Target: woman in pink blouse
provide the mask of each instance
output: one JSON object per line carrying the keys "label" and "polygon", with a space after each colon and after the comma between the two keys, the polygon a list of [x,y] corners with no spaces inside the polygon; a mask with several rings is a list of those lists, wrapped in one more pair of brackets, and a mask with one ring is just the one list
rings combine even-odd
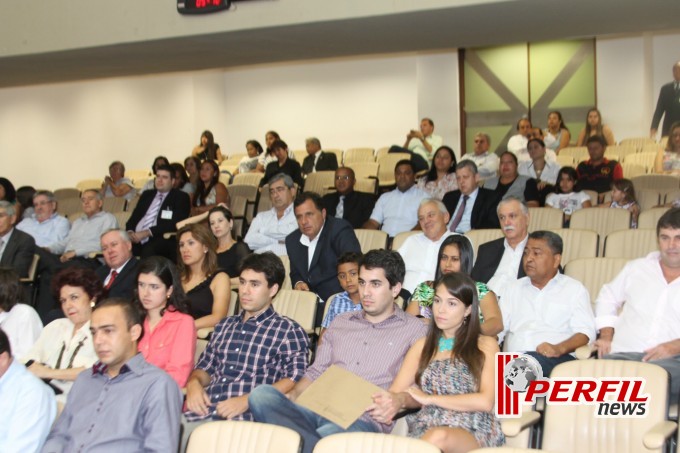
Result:
{"label": "woman in pink blouse", "polygon": [[416,185],[430,194],[433,199],[441,200],[446,193],[458,189],[455,171],[457,162],[454,151],[449,146],[441,146],[436,151],[434,155],[432,164],[428,173],[420,178]]}
{"label": "woman in pink blouse", "polygon": [[138,349],[148,362],[166,371],[177,383],[181,388],[185,386],[189,375],[193,368],[196,343],[196,331],[193,318],[187,314],[186,298],[173,263],[164,257],[154,256],[140,261],[137,282],[137,298],[146,311],[144,326],[144,333],[138,344]]}

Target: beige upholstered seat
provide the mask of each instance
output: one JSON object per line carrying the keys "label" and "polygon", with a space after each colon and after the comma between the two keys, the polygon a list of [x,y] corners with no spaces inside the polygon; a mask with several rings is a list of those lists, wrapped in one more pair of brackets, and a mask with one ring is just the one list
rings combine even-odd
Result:
{"label": "beige upholstered seat", "polygon": [[86,179],[80,181],[76,184],[76,188],[81,192],[88,189],[93,189],[100,190],[102,186],[103,179]]}
{"label": "beige upholstered seat", "polygon": [[204,424],[196,428],[191,435],[187,448],[187,453],[215,453],[220,452],[259,453],[263,452],[272,453],[298,453],[301,441],[299,434],[288,428],[268,424],[244,421],[212,421]]}
{"label": "beige upholstered seat", "polygon": [[391,249],[396,251],[397,250],[402,246],[406,239],[410,236],[421,233],[421,231],[405,231],[407,232],[398,233],[394,238]]}
{"label": "beige upholstered seat", "polygon": [[623,161],[629,163],[633,163],[638,164],[644,166],[647,172],[649,172],[654,169],[654,165],[656,156],[656,152],[648,152],[644,153],[636,153],[627,155]]}
{"label": "beige upholstered seat", "polygon": [[131,213],[135,210],[134,209],[138,203],[140,198],[138,194],[137,196],[127,202],[125,210]]}
{"label": "beige upholstered seat", "polygon": [[656,229],[658,221],[663,214],[669,210],[669,207],[657,207],[641,212],[638,219],[638,229]]}
{"label": "beige upholstered seat", "polygon": [[515,448],[506,446],[504,447],[496,447],[476,449],[469,452],[470,453],[534,453],[538,452],[549,453],[553,453],[543,449],[539,450],[526,448]]}
{"label": "beige upholstered seat", "polygon": [[585,230],[568,228],[570,229],[557,229],[549,230],[559,234],[563,241],[563,251],[560,265],[565,266],[572,260],[580,258],[593,258],[597,256],[598,246],[598,237],[597,233],[591,230]]}
{"label": "beige upholstered seat", "polygon": [[350,148],[346,150],[344,154],[343,163],[345,166],[352,167],[354,163],[362,162],[375,162],[374,148],[359,148]]}
{"label": "beige upholstered seat", "polygon": [[652,252],[658,250],[656,229],[630,229],[612,232],[606,238],[605,243],[604,256],[608,258],[618,258],[633,259],[643,257]]}
{"label": "beige upholstered seat", "polygon": [[372,179],[360,178],[362,179],[357,179],[355,185],[354,190],[358,192],[363,192],[372,194],[376,194],[377,179]]}
{"label": "beige upholstered seat", "polygon": [[465,233],[465,236],[470,240],[473,247],[474,255],[474,260],[476,261],[478,250],[481,245],[503,237],[503,233],[501,229],[472,229]]}
{"label": "beige upholstered seat", "polygon": [[341,149],[330,148],[328,149],[324,148],[322,152],[335,154],[338,165],[341,165],[344,159],[344,151]]}
{"label": "beige upholstered seat", "polygon": [[384,187],[391,186],[395,184],[394,172],[396,164],[401,160],[410,160],[411,156],[407,153],[388,153],[378,158],[377,162],[379,163],[379,173],[378,175],[380,187]]}
{"label": "beige upholstered seat", "polygon": [[127,199],[120,197],[106,197],[103,201],[102,209],[107,212],[113,213],[118,212],[123,212],[125,208],[126,203]]}
{"label": "beige upholstered seat", "polygon": [[650,174],[633,178],[632,181],[636,190],[645,189],[652,189],[665,192],[667,191],[676,190],[680,187],[680,178],[672,175],[654,174]]}
{"label": "beige upholstered seat", "polygon": [[301,164],[306,156],[308,155],[306,149],[304,150],[294,150],[292,151],[294,159]]}
{"label": "beige upholstered seat", "polygon": [[569,166],[573,167],[577,164],[574,158],[575,157],[571,155],[567,155],[560,153],[561,154],[557,156],[557,162],[560,166],[561,167]]}
{"label": "beige upholstered seat", "polygon": [[239,174],[235,175],[232,184],[237,185],[249,185],[259,187],[260,182],[264,175],[265,174],[257,172],[255,173],[247,173]]}
{"label": "beige upholstered seat", "polygon": [[440,453],[439,449],[433,445],[422,440],[388,434],[359,432],[344,433],[336,434],[324,438],[318,443],[314,449],[314,453],[338,453],[342,452],[381,453]]}
{"label": "beige upholstered seat", "polygon": [[585,160],[589,158],[587,147],[583,146],[579,147],[566,147],[561,149],[559,155],[562,156],[573,156],[576,166],[580,162]]}
{"label": "beige upholstered seat", "polygon": [[[625,209],[595,208],[583,209],[573,212],[570,223],[570,228],[591,230],[596,231],[601,238],[605,238],[610,232],[629,228],[630,224],[630,212]],[[598,256],[602,256],[603,244],[604,241],[600,241]]]}
{"label": "beige upholstered seat", "polygon": [[636,189],[635,190],[638,203],[642,211],[650,209],[659,205],[660,203],[660,194],[658,190],[654,189]]}
{"label": "beige upholstered seat", "polygon": [[321,171],[319,172],[315,172],[308,175],[307,176],[304,187],[304,190],[310,192],[316,192],[317,194],[324,195],[329,188],[334,188],[335,171]]}
{"label": "beige upholstered seat", "polygon": [[81,201],[79,197],[75,198],[68,198],[61,200],[57,202],[57,211],[58,213],[67,217],[71,216],[73,214],[78,213],[82,211],[82,205]]}
{"label": "beige upholstered seat", "polygon": [[669,204],[674,202],[675,200],[680,199],[680,189],[675,189],[677,190],[662,191],[661,194],[663,198],[661,201],[664,204]]}
{"label": "beige upholstered seat", "polygon": [[611,159],[608,155],[615,155],[618,157],[614,160],[623,160],[627,155],[638,153],[639,149],[636,145],[622,144],[618,144],[620,145],[607,146],[605,153],[605,157]]}
{"label": "beige upholstered seat", "polygon": [[646,145],[654,145],[656,144],[655,140],[648,137],[633,137],[629,138],[623,139],[619,142],[619,146],[629,146],[634,148],[639,151]]}
{"label": "beige upholstered seat", "polygon": [[622,162],[621,165],[623,170],[623,174],[625,178],[630,179],[646,174],[647,170],[644,165],[632,162]]}
{"label": "beige upholstered seat", "polygon": [[147,180],[154,177],[154,176],[149,169],[127,169],[125,172],[125,176],[133,181],[140,180]]}
{"label": "beige upholstered seat", "polygon": [[379,174],[379,170],[380,164],[376,162],[355,162],[345,166],[352,168],[355,174],[355,179],[377,178]]}
{"label": "beige upholstered seat", "polygon": [[284,281],[281,287],[282,291],[284,289],[292,289],[292,285],[290,279],[290,260],[288,256],[286,255],[281,255],[283,256],[279,256],[284,266],[285,272],[285,276]]}
{"label": "beige upholstered seat", "polygon": [[81,191],[77,188],[73,187],[74,188],[63,188],[57,189],[53,192],[54,196],[57,201],[69,198],[80,198]]}
{"label": "beige upholstered seat", "polygon": [[603,284],[607,283],[614,279],[628,261],[626,258],[582,258],[570,261],[565,268],[565,274],[581,282],[589,291],[591,303],[594,306],[597,297]]}
{"label": "beige upholstered seat", "polygon": [[271,199],[269,195],[269,185],[265,184],[259,194],[257,198],[257,204],[255,212],[255,216],[258,213],[270,210],[272,207]]}
{"label": "beige upholstered seat", "polygon": [[360,244],[362,253],[366,253],[370,250],[377,249],[385,249],[386,247],[388,236],[384,231],[379,230],[359,229],[355,229],[354,231]]}
{"label": "beige upholstered seat", "polygon": [[591,205],[594,207],[598,205],[599,203],[599,193],[593,190],[583,190],[582,192],[586,194],[590,197]]}
{"label": "beige upholstered seat", "polygon": [[[254,215],[255,204],[258,193],[258,187],[253,185],[235,184],[226,186],[231,202],[231,207],[232,213],[235,217],[237,216],[236,211],[239,211],[239,217],[244,219],[248,222],[251,222]],[[235,197],[241,197],[245,198],[246,204],[242,214],[240,212],[240,205],[236,206]],[[240,228],[238,234],[240,234]]]}
{"label": "beige upholstered seat", "polygon": [[119,228],[124,229],[125,229],[127,221],[128,221],[132,213],[131,211],[125,211],[121,212],[116,212],[112,213],[116,219],[118,223]]}
{"label": "beige upholstered seat", "polygon": [[563,225],[563,212],[562,210],[549,207],[539,208],[541,207],[530,207],[529,210],[530,217],[529,224],[529,231],[535,231],[553,229],[560,229]]}
{"label": "beige upholstered seat", "polygon": [[290,289],[282,289],[277,294],[272,304],[276,312],[283,316],[286,316],[296,321],[309,334],[314,333],[314,324],[316,312],[318,305],[318,299],[315,293],[308,291],[301,291]]}

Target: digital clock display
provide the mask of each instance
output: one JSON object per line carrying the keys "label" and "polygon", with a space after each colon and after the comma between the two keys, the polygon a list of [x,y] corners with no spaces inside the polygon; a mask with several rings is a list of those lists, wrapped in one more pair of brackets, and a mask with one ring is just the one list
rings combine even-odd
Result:
{"label": "digital clock display", "polygon": [[202,14],[211,13],[224,10],[229,9],[231,0],[177,0],[177,9],[180,14]]}

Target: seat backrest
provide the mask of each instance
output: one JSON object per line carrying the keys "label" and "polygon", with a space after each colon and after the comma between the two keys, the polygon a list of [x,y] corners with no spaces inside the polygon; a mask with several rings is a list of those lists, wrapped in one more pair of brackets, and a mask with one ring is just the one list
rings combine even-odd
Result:
{"label": "seat backrest", "polygon": [[359,162],[375,162],[374,148],[350,148],[345,151],[344,156],[343,162],[345,166],[351,166],[352,163]]}
{"label": "seat backrest", "polygon": [[57,212],[62,215],[68,217],[73,214],[81,212],[82,208],[82,204],[80,198],[79,197],[75,198],[69,198],[61,200],[57,202]]}
{"label": "seat backrest", "polygon": [[317,295],[310,291],[300,291],[292,289],[282,289],[277,294],[272,304],[276,312],[295,321],[303,327],[307,333],[314,333],[314,324],[316,312],[319,304]]}
{"label": "seat backrest", "polygon": [[262,188],[257,199],[257,205],[256,214],[262,212],[270,210],[272,207],[271,199],[269,195],[269,185],[265,184]]}
{"label": "seat backrest", "polygon": [[560,166],[561,167],[568,166],[572,166],[573,168],[576,164],[576,160],[575,162],[574,156],[566,154],[560,153],[560,155],[556,156],[557,162]]}
{"label": "seat backrest", "polygon": [[368,179],[364,178],[362,179],[357,179],[355,185],[354,190],[358,192],[363,192],[372,194],[376,194],[376,189],[377,179]]}
{"label": "seat backrest", "polygon": [[111,213],[119,212],[123,212],[125,208],[126,203],[127,199],[120,197],[107,197],[103,199],[103,203],[102,210]]}
{"label": "seat backrest", "polygon": [[561,265],[566,266],[571,260],[582,258],[593,258],[597,256],[598,248],[598,235],[595,231],[589,230],[584,230],[570,228],[566,229],[557,229],[549,230],[559,235],[563,241],[563,251],[561,259]]}
{"label": "seat backrest", "polygon": [[318,194],[322,195],[326,192],[328,188],[334,188],[335,171],[321,171],[319,172],[310,173],[307,177],[305,181],[304,190],[318,193]]}
{"label": "seat backrest", "polygon": [[561,229],[563,225],[564,212],[560,209],[556,209],[551,207],[529,207],[529,213],[530,217],[529,224],[529,232],[535,231],[553,229]]}
{"label": "seat backrest", "polygon": [[322,438],[314,449],[314,453],[360,452],[363,453],[438,453],[441,451],[432,444],[419,439],[411,438],[388,434],[361,432],[347,432],[332,435]]}
{"label": "seat backrest", "polygon": [[656,189],[636,189],[636,198],[641,210],[647,210],[657,206],[660,204],[660,199],[661,199],[659,191]]}
{"label": "seat backrest", "polygon": [[474,254],[474,260],[476,260],[478,254],[478,250],[481,245],[503,237],[503,233],[501,229],[473,229],[466,232],[465,235],[470,241],[472,245]]}
{"label": "seat backrest", "polygon": [[242,196],[246,198],[249,203],[255,203],[258,190],[258,186],[249,185],[237,184],[227,185],[227,190],[231,199],[237,196]]}
{"label": "seat backrest", "polygon": [[639,151],[646,145],[654,145],[657,143],[649,137],[632,137],[630,138],[623,139],[619,142],[619,146],[628,146],[634,148]]}
{"label": "seat backrest", "polygon": [[401,160],[410,160],[411,155],[407,153],[387,153],[379,158],[377,162],[379,163],[379,175],[378,173],[379,184],[381,187],[390,186],[395,184],[394,172],[396,164]]}
{"label": "seat backrest", "polygon": [[281,289],[292,289],[292,286],[290,278],[290,260],[288,256],[286,255],[281,255],[283,256],[279,256],[283,264],[285,271],[285,276],[284,281],[281,287]]}
{"label": "seat backrest", "polygon": [[593,207],[598,205],[599,203],[599,193],[593,190],[583,190],[582,192],[586,194],[590,197],[591,204]]}
{"label": "seat backrest", "polygon": [[380,164],[376,162],[356,162],[353,164],[348,164],[347,166],[352,168],[355,174],[355,179],[370,178],[377,178],[379,174],[379,170]]}
{"label": "seat backrest", "polygon": [[632,162],[623,162],[622,164],[623,174],[625,178],[630,179],[646,174],[647,171],[644,165]]}
{"label": "seat backrest", "polygon": [[560,150],[560,156],[572,156],[574,159],[576,165],[580,162],[589,158],[587,147],[582,146],[580,147],[565,147]]}
{"label": "seat backrest", "polygon": [[267,452],[288,453],[298,453],[301,441],[300,435],[291,429],[275,425],[245,421],[211,421],[196,428],[191,435],[186,452],[191,453],[207,453],[228,452],[251,453]]}
{"label": "seat backrest", "polygon": [[632,181],[636,191],[642,189],[651,189],[663,192],[680,189],[680,178],[672,175],[656,174],[649,174],[647,175],[643,175],[632,178]]}
{"label": "seat backrest", "polygon": [[636,145],[618,144],[620,145],[607,146],[605,153],[605,157],[611,159],[608,154],[610,153],[619,157],[615,160],[624,159],[628,155],[638,153],[639,149]]}
{"label": "seat backrest", "polygon": [[394,238],[391,248],[391,250],[398,250],[403,244],[407,238],[415,234],[418,234],[422,232],[420,231],[405,231],[407,232],[398,233]]}
{"label": "seat backrest", "polygon": [[656,229],[658,221],[662,215],[670,209],[667,207],[659,207],[650,209],[641,212],[638,219],[638,229]]}
{"label": "seat backrest", "polygon": [[596,299],[603,285],[613,280],[628,262],[626,258],[581,258],[570,261],[565,268],[565,274],[581,282],[589,291],[591,303],[594,307]]}
{"label": "seat backrest", "polygon": [[113,213],[113,214],[116,219],[118,223],[119,228],[124,229],[125,229],[127,221],[128,221],[132,213],[129,211],[124,211],[122,212],[117,212]]}
{"label": "seat backrest", "polygon": [[81,192],[88,189],[93,189],[100,190],[102,186],[103,180],[101,179],[87,179],[79,181],[76,185],[76,188]]}
{"label": "seat backrest", "polygon": [[362,253],[366,253],[371,250],[376,249],[385,249],[387,244],[388,235],[384,231],[363,229],[355,229],[354,231],[360,244]]}
{"label": "seat backrest", "polygon": [[629,229],[616,231],[611,233],[607,236],[605,241],[604,256],[608,258],[618,258],[633,259],[643,257],[652,252],[658,250],[656,229]]}
{"label": "seat backrest", "polygon": [[260,182],[264,175],[263,173],[256,172],[254,173],[248,173],[238,174],[234,176],[232,183],[238,185],[249,185],[259,187]]}
{"label": "seat backrest", "polygon": [[[575,211],[572,215],[570,223],[571,228],[590,230],[596,231],[600,238],[605,238],[610,232],[630,228],[630,213],[627,209],[605,208],[591,208],[589,209],[583,209]],[[602,256],[604,241],[600,241],[598,255]]]}
{"label": "seat backrest", "polygon": [[633,377],[644,378],[646,382],[642,391],[650,396],[644,417],[624,418],[596,417],[598,406],[585,404],[573,405],[548,404],[545,409],[542,448],[557,452],[605,452],[632,453],[658,451],[646,448],[643,442],[643,436],[655,425],[664,421],[667,413],[669,380],[667,372],[659,366],[635,361],[611,360],[575,360],[558,365],[552,370],[551,378]]}
{"label": "seat backrest", "polygon": [[57,189],[53,192],[54,196],[57,201],[64,199],[71,198],[80,198],[81,191],[77,188],[73,187],[74,188],[63,188]]}

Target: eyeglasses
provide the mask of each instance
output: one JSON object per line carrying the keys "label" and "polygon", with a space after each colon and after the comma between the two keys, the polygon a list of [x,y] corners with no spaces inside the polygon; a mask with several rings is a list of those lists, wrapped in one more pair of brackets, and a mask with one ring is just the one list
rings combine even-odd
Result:
{"label": "eyeglasses", "polygon": [[351,176],[349,175],[342,175],[340,176],[336,176],[335,179],[337,181],[345,180],[346,181],[351,179]]}

